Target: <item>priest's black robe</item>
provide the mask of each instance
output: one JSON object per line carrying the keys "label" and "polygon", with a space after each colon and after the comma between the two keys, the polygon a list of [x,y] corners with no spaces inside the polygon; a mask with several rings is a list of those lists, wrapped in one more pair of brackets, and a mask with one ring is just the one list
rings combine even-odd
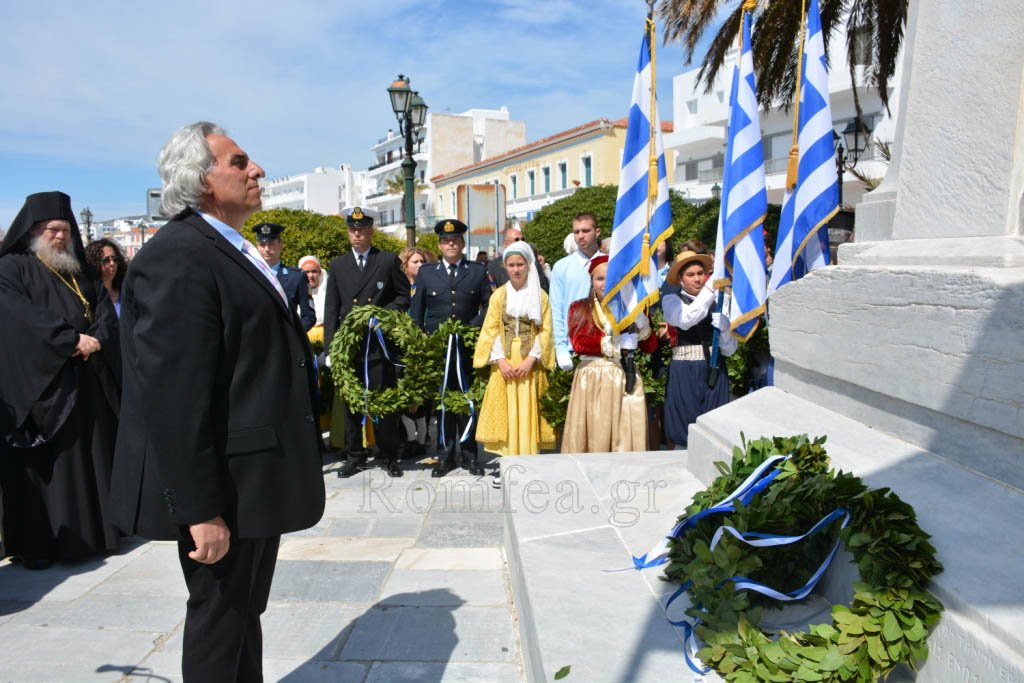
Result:
{"label": "priest's black robe", "polygon": [[[117,535],[107,513],[112,452],[116,436],[116,389],[113,372],[102,349],[118,346],[116,314],[101,285],[84,274],[75,277],[93,313],[93,321],[86,320],[83,302],[32,253],[7,253],[0,256],[0,472],[0,486],[3,492],[3,538],[6,553],[32,559],[55,560],[79,559],[117,547]],[[73,357],[80,332],[95,337],[103,348],[86,360]]]}

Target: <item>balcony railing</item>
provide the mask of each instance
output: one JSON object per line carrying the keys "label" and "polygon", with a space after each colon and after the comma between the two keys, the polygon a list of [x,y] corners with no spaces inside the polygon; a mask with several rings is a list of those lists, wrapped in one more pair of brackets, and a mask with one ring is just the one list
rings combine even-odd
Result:
{"label": "balcony railing", "polygon": [[698,171],[698,182],[705,183],[720,182],[723,177],[723,168],[712,168]]}

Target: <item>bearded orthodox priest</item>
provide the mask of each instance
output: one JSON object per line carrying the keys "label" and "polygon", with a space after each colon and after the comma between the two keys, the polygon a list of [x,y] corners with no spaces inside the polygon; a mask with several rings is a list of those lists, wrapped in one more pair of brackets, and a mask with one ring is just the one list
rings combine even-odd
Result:
{"label": "bearded orthodox priest", "polygon": [[115,310],[95,274],[86,271],[83,243],[67,195],[58,191],[30,195],[0,245],[0,370],[0,487],[3,497],[3,539],[6,554],[17,556],[28,569],[44,569],[59,560],[79,559],[116,548],[117,534],[106,513],[114,439],[118,392],[107,353],[118,346]]}

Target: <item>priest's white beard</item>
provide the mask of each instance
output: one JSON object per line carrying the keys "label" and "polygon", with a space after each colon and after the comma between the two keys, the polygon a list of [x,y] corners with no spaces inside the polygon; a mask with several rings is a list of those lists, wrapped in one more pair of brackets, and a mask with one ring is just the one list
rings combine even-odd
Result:
{"label": "priest's white beard", "polygon": [[63,248],[56,248],[46,241],[42,233],[33,237],[29,245],[29,250],[36,255],[47,265],[57,271],[72,274],[78,274],[81,270],[81,266],[74,252],[72,242],[67,242]]}

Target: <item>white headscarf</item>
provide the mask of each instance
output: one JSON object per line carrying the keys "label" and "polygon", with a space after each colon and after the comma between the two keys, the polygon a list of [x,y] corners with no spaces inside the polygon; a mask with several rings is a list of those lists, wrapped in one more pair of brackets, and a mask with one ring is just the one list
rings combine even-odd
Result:
{"label": "white headscarf", "polygon": [[527,316],[531,320],[538,324],[542,324],[541,313],[541,289],[536,264],[536,259],[532,249],[526,241],[518,241],[507,246],[502,256],[503,265],[510,255],[518,255],[525,259],[528,267],[527,284],[520,290],[516,290],[510,280],[505,284],[506,292],[506,312],[513,317]]}

